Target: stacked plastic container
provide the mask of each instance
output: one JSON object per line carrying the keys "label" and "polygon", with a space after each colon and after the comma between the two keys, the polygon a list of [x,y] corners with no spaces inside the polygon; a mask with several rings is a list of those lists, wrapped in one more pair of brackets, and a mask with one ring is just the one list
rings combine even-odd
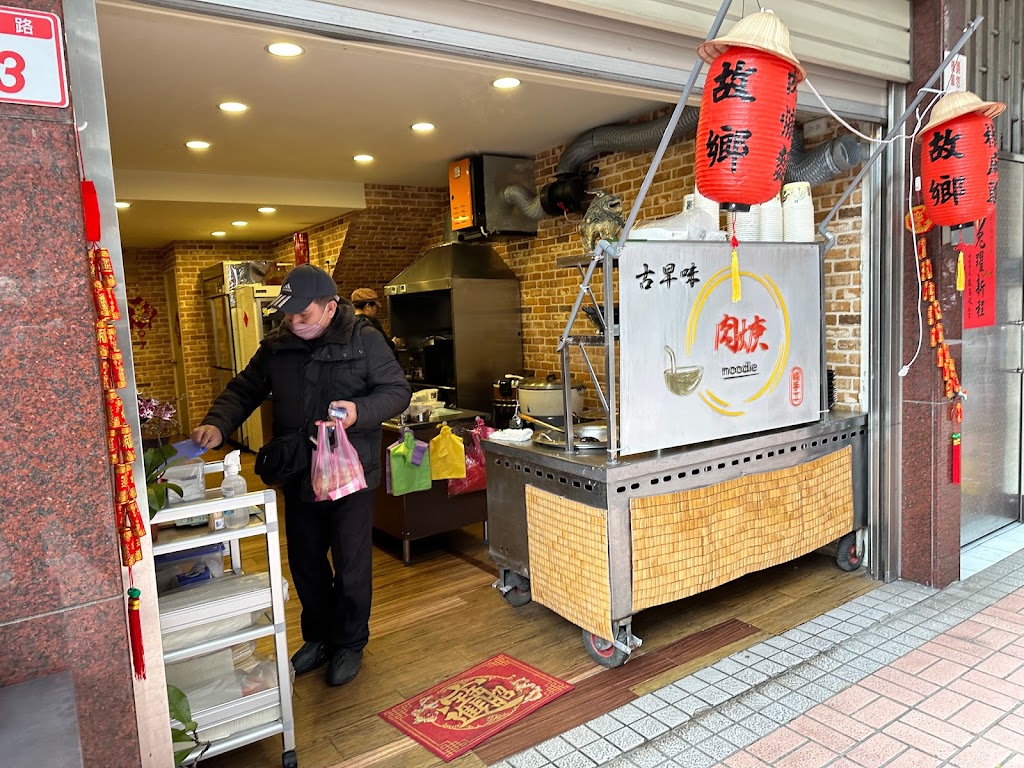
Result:
{"label": "stacked plastic container", "polygon": [[783,231],[785,242],[811,242],[815,241],[814,212],[813,201],[811,197],[810,184],[806,182],[793,182],[784,186],[781,193],[782,201]]}

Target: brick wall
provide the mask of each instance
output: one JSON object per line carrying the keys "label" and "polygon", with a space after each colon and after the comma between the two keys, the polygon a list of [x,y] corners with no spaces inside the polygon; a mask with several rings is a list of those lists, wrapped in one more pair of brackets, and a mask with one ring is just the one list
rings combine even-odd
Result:
{"label": "brick wall", "polygon": [[267,245],[259,243],[228,243],[197,241],[172,243],[164,252],[164,263],[173,266],[177,285],[182,343],[189,404],[190,429],[198,424],[205,415],[220,390],[213,373],[212,334],[207,303],[201,294],[200,272],[211,265],[226,261],[267,259],[269,255]]}
{"label": "brick wall", "polygon": [[[371,287],[383,298],[378,318],[387,326],[387,303],[383,300],[384,286],[419,257],[430,246],[440,243],[442,217],[448,201],[447,190],[442,188],[378,185],[365,185],[366,208],[328,221],[308,230],[310,245],[310,262],[331,272],[339,286],[340,295],[349,297],[356,288]],[[294,255],[292,238],[288,238],[271,244],[273,258],[280,260],[291,260]]]}
{"label": "brick wall", "polygon": [[132,327],[132,346],[137,388],[140,393],[163,401],[175,397],[173,366],[169,352],[171,341],[171,313],[168,308],[163,272],[163,249],[126,248],[122,251],[128,300],[141,299],[155,311],[150,328],[143,332]]}
{"label": "brick wall", "polygon": [[[866,379],[867,356],[862,354],[862,327],[863,311],[862,292],[864,273],[862,251],[866,246],[867,233],[863,232],[863,194],[858,188],[849,198],[829,225],[829,229],[836,237],[836,243],[826,256],[825,264],[826,350],[827,364],[835,373],[836,407],[841,410],[858,410],[867,406]],[[858,171],[859,167],[811,190],[816,204],[816,227],[839,199]],[[808,142],[809,149],[847,131],[833,121],[827,134],[817,143]],[[861,131],[870,134],[870,125],[854,124]]]}
{"label": "brick wall", "polygon": [[[179,294],[180,323],[192,428],[199,423],[220,391],[212,370],[212,337],[207,304],[202,297],[198,274],[207,267],[226,260],[271,260],[289,264],[294,258],[293,238],[289,236],[269,243],[226,243],[218,241],[175,242],[162,249],[126,249],[128,295],[142,295],[158,308],[160,327],[155,323],[144,348],[134,344],[136,374],[142,391],[157,397],[174,395],[173,370],[170,364],[170,315],[166,307],[162,273],[164,268],[173,268]],[[383,286],[420,256],[427,247],[440,242],[447,193],[445,189],[370,185],[366,189],[367,209],[330,220],[306,230],[310,241],[310,263],[332,271],[342,295],[348,296],[357,287],[374,287],[383,297]],[[383,302],[381,316],[386,324],[387,306]]]}

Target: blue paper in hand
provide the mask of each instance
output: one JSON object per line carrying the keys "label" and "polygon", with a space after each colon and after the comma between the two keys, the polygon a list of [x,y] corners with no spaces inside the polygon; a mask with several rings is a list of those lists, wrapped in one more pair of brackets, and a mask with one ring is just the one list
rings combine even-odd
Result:
{"label": "blue paper in hand", "polygon": [[195,458],[206,452],[207,448],[200,446],[189,438],[172,444],[175,449],[179,455],[189,459]]}

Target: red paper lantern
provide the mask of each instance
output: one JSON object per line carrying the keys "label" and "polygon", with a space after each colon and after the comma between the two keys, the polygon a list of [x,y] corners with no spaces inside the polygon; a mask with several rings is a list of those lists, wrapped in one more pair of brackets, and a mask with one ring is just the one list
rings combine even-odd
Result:
{"label": "red paper lantern", "polygon": [[743,47],[731,47],[716,57],[711,64],[704,86],[695,147],[696,167],[696,185],[701,194],[733,210],[747,210],[750,205],[766,202],[778,194],[785,178],[795,124],[798,72],[792,63],[767,51]]}
{"label": "red paper lantern", "polygon": [[993,121],[982,113],[971,112],[928,127],[923,133],[921,150],[922,192],[927,215],[934,223],[953,228],[961,228],[985,217],[989,207],[995,203],[998,174],[998,143]]}

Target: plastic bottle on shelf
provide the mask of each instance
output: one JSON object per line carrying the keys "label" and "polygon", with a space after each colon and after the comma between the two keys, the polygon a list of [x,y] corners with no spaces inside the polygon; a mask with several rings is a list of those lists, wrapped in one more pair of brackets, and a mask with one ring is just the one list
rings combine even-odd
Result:
{"label": "plastic bottle on shelf", "polygon": [[[247,483],[240,473],[240,450],[235,450],[227,454],[224,459],[224,477],[220,487],[223,497],[228,498],[245,495],[247,491]],[[240,529],[248,525],[250,513],[254,510],[250,507],[242,507],[223,511],[223,525],[229,529]]]}

